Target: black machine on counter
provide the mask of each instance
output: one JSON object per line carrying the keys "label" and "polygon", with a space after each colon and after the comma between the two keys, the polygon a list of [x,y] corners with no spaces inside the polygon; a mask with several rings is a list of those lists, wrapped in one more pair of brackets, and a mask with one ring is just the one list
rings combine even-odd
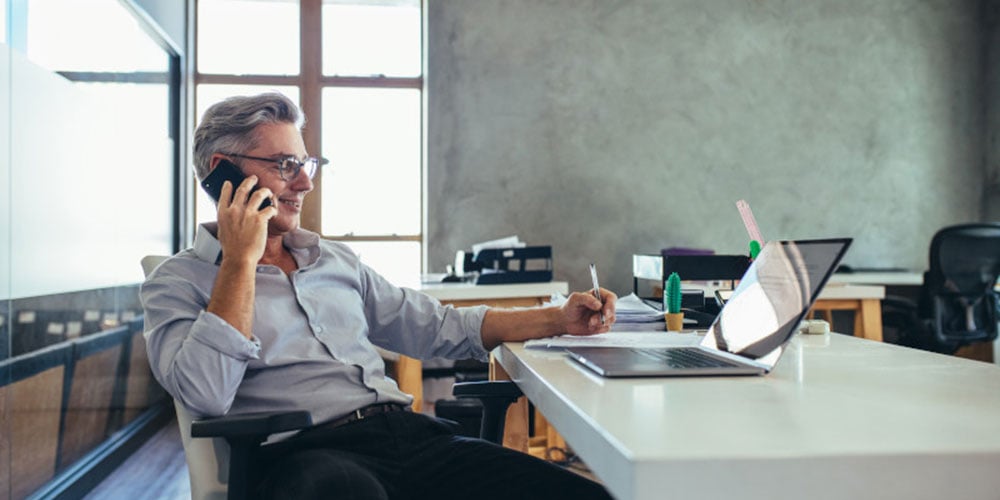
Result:
{"label": "black machine on counter", "polygon": [[[660,303],[662,299],[662,292],[665,288],[665,283],[671,273],[677,272],[682,282],[730,282],[730,289],[734,288],[735,281],[741,278],[751,264],[747,255],[672,255],[665,249],[661,254],[633,254],[633,292],[647,302]],[[704,288],[684,287],[682,284],[682,307],[686,314],[686,318],[697,319],[699,328],[708,326],[719,311],[719,305],[712,296],[706,301]]]}
{"label": "black machine on counter", "polygon": [[456,255],[455,273],[459,276],[467,276],[471,274],[476,276],[475,283],[483,285],[492,284],[547,282],[551,281],[553,277],[552,264],[552,251],[551,246],[529,246],[517,248],[496,248],[482,249],[476,255],[471,252],[459,251]]}

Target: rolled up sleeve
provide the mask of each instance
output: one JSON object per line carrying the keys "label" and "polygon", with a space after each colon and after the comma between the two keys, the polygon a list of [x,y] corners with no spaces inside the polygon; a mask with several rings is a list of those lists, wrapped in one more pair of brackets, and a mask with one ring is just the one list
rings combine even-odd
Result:
{"label": "rolled up sleeve", "polygon": [[171,266],[168,260],[141,287],[140,294],[144,309],[147,350],[153,375],[169,394],[198,416],[218,416],[228,412],[250,360],[259,358],[261,347],[259,342],[248,339],[218,316],[205,311],[211,291],[201,287],[199,280],[183,276],[184,266]]}

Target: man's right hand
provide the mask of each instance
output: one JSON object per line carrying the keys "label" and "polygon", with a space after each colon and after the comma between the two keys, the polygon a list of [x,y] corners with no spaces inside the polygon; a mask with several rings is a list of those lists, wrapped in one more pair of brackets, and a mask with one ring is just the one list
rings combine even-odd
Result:
{"label": "man's right hand", "polygon": [[[263,209],[258,208],[264,200],[272,196],[271,190],[264,187],[250,193],[259,179],[253,174],[244,180],[233,194],[233,185],[228,180],[223,184],[217,213],[218,227],[218,238],[225,259],[233,258],[245,264],[256,264],[263,256],[267,235],[268,221],[277,215],[278,211],[273,204]],[[223,200],[231,200],[228,204]]]}
{"label": "man's right hand", "polygon": [[250,176],[237,187],[232,197],[233,186],[228,181],[223,184],[219,200],[231,200],[227,203],[220,201],[218,208],[218,239],[222,248],[222,260],[215,287],[206,310],[217,315],[243,334],[248,339],[252,338],[253,308],[255,293],[255,271],[257,263],[262,257],[266,246],[268,221],[278,213],[273,204],[263,209],[259,208],[264,199],[271,196],[271,190],[264,188],[250,192],[257,183],[257,176]]}

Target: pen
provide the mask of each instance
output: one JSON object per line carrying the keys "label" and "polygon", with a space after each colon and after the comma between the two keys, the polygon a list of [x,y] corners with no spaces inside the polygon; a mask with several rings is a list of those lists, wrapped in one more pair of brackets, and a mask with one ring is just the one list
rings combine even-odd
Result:
{"label": "pen", "polygon": [[[592,262],[590,265],[590,270],[593,286],[593,293],[595,297],[603,303],[603,300],[600,293],[600,289],[598,281],[597,273],[595,265]],[[605,323],[605,317],[603,313],[603,307],[600,314],[600,318],[603,326]]]}

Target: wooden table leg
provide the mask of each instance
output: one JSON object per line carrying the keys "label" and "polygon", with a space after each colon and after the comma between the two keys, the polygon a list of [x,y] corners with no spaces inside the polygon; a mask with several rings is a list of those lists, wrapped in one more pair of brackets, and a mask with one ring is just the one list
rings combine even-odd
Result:
{"label": "wooden table leg", "polygon": [[816,303],[812,312],[822,312],[832,327],[832,311],[852,311],[854,315],[854,336],[879,341],[883,341],[881,314],[881,299],[826,299]]}
{"label": "wooden table leg", "polygon": [[412,408],[414,412],[421,413],[423,409],[423,395],[422,364],[419,360],[402,355],[399,355],[399,359],[396,363],[396,380],[401,391],[410,394],[414,397]]}
{"label": "wooden table leg", "polygon": [[883,341],[883,331],[881,315],[881,304],[879,299],[862,299],[860,310],[855,313],[860,318],[861,328],[860,332],[864,338],[877,341]]}

